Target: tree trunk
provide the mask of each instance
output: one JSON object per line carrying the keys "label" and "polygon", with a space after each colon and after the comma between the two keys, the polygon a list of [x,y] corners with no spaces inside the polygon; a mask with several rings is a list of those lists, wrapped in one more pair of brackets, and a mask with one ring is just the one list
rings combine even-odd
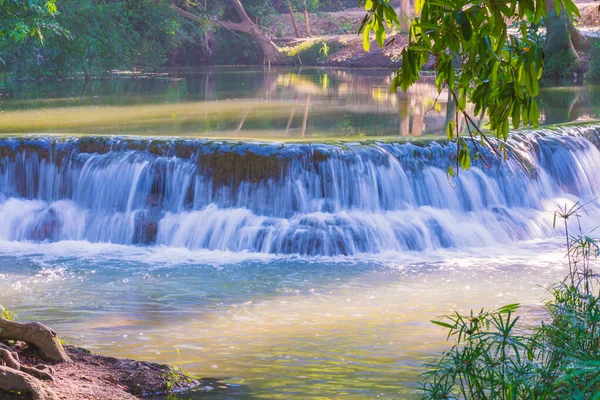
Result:
{"label": "tree trunk", "polygon": [[213,52],[211,48],[210,49],[209,36],[209,32],[205,32],[205,33],[203,36],[203,43],[206,56],[209,61],[212,58]]}
{"label": "tree trunk", "polygon": [[580,32],[575,26],[573,22],[570,18],[566,18],[567,20],[567,25],[573,45],[577,51],[586,51],[590,49],[591,45],[589,39]]}
{"label": "tree trunk", "polygon": [[84,78],[85,82],[89,82],[92,78],[92,77],[89,73],[84,63],[82,66],[82,67],[84,74]]}
{"label": "tree trunk", "polygon": [[554,0],[546,0],[547,15],[546,20],[546,41],[544,49],[544,58],[545,62],[544,75],[545,79],[560,81],[569,80],[576,76],[580,75],[582,66],[581,59],[578,52],[589,49],[589,40],[578,31],[573,22],[565,10],[561,10],[560,15],[556,13]]}
{"label": "tree trunk", "polygon": [[303,0],[304,16],[305,28],[307,37],[311,37],[310,23],[309,16],[307,8],[307,4],[306,0]]}
{"label": "tree trunk", "polygon": [[287,4],[290,16],[293,26],[295,34],[297,38],[301,38],[302,37],[299,29],[297,24],[292,5],[290,0],[287,0]]}
{"label": "tree trunk", "polygon": [[57,334],[51,329],[40,323],[17,323],[0,317],[0,364],[0,398],[2,392],[11,391],[26,393],[30,394],[33,400],[59,400],[58,396],[46,385],[39,379],[52,380],[53,369],[44,365],[39,365],[32,367],[20,364],[18,353],[9,346],[6,341],[24,342],[36,348],[42,359],[60,362],[65,362],[70,360],[58,338]]}
{"label": "tree trunk", "polygon": [[[250,18],[247,14],[240,0],[230,0],[242,22],[222,21],[213,21],[232,31],[250,34],[259,44],[263,51],[265,64],[289,64],[288,58],[275,44]],[[187,19],[197,22],[204,22],[204,19],[179,7],[171,0],[170,5],[173,10],[181,16]]]}
{"label": "tree trunk", "polygon": [[572,21],[564,9],[558,16],[556,13],[554,0],[546,0],[547,15],[546,22],[546,30],[547,28],[545,51],[547,56],[554,54],[560,51],[568,51],[574,58],[579,59],[577,51],[584,51],[589,49],[589,41],[574,25]]}
{"label": "tree trunk", "polygon": [[407,31],[410,27],[410,22],[412,13],[411,12],[410,0],[400,0],[400,17],[399,15],[401,25],[400,26],[401,30],[403,31]]}

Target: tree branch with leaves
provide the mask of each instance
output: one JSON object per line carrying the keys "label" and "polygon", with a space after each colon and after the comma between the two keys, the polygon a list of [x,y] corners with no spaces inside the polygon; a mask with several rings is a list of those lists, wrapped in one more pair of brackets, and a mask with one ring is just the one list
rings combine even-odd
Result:
{"label": "tree branch with leaves", "polygon": [[[401,68],[397,72],[390,91],[394,92],[399,88],[405,91],[420,79],[424,67],[431,57],[435,60],[435,81],[438,91],[448,90],[456,103],[456,113],[463,116],[466,122],[466,133],[461,131],[455,119],[448,122],[446,132],[449,140],[454,141],[457,147],[456,166],[448,167],[448,173],[453,176],[461,169],[469,170],[472,159],[482,158],[478,146],[484,146],[506,159],[507,155],[506,143],[511,128],[516,129],[524,125],[539,126],[540,113],[536,100],[539,90],[539,83],[544,65],[544,44],[537,34],[537,29],[551,8],[556,14],[565,13],[571,18],[580,14],[572,0],[415,0],[415,19],[411,22],[408,45],[402,52]],[[378,45],[384,46],[387,33],[394,25],[401,26],[389,0],[362,0],[358,3],[363,6],[367,12],[360,29],[366,49],[370,38],[370,33],[374,31]],[[475,121],[482,118],[487,121],[486,129],[482,130]],[[548,7],[547,2],[552,3],[552,8]]]}

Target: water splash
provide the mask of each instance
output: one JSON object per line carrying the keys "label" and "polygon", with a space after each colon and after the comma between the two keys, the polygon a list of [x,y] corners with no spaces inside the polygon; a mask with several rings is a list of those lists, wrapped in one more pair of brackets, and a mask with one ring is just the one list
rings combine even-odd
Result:
{"label": "water splash", "polygon": [[[455,159],[454,145],[442,142],[350,144],[346,145],[214,142],[203,140],[132,139],[103,137],[62,139],[53,137],[0,140],[0,240],[51,242],[72,240],[129,245],[156,245],[236,252],[332,256],[382,252],[489,246],[552,236],[551,218],[543,212],[553,210],[557,202],[593,199],[600,194],[600,181],[596,177],[600,168],[599,127],[591,126],[532,132],[512,136],[509,162],[501,163],[487,154],[490,169],[476,161],[471,171],[463,173],[454,181],[449,181],[445,170]],[[598,210],[593,204],[590,213]]]}

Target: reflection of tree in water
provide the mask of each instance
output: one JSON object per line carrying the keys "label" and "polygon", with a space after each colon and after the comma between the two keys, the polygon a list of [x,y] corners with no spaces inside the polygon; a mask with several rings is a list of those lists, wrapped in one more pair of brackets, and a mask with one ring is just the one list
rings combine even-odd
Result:
{"label": "reflection of tree in water", "polygon": [[[292,72],[283,68],[279,73],[276,84],[264,87],[263,97],[271,98],[273,93],[279,91],[292,100],[292,104],[284,135],[288,136],[294,127],[299,127],[299,135],[305,136],[311,108],[311,98],[318,109],[324,99],[327,107],[350,115],[397,116],[396,122],[398,126],[397,132],[401,135],[421,135],[425,133],[442,133],[445,121],[444,117],[445,101],[443,96],[438,96],[434,83],[426,82],[413,86],[408,93],[389,93],[389,86],[393,77],[389,72],[365,74],[338,70],[312,70]],[[293,122],[296,117],[299,99],[303,99],[304,111],[300,120]],[[341,125],[348,127],[346,118]]]}
{"label": "reflection of tree in water", "polygon": [[539,98],[544,117],[544,124],[549,125],[574,121],[580,117],[582,112],[580,108],[582,104],[580,100],[580,90],[571,90],[566,88],[564,89],[548,90],[540,92]]}
{"label": "reflection of tree in water", "polygon": [[592,86],[575,86],[577,87],[551,88],[541,91],[539,97],[540,108],[543,114],[543,120],[545,125],[557,124],[589,119],[596,119],[600,117],[600,88]]}
{"label": "reflection of tree in water", "polygon": [[[58,92],[59,101],[50,103],[50,107],[60,106],[75,107],[90,105],[123,106],[106,114],[119,114],[120,120],[97,124],[121,131],[167,132],[226,137],[240,137],[383,136],[438,134],[444,135],[444,127],[446,120],[447,96],[444,92],[439,98],[434,83],[426,80],[412,87],[408,93],[388,93],[393,74],[386,70],[352,70],[317,68],[294,69],[288,68],[215,68],[201,70],[176,69],[162,79],[119,80],[119,87],[104,88],[101,81],[88,83],[81,98],[73,98],[73,85],[65,84],[64,93]],[[21,108],[48,108],[47,102],[43,104],[10,101],[2,107],[15,110]],[[143,119],[145,106],[154,113],[166,113],[164,118]],[[61,130],[63,122],[46,121],[44,127]],[[78,121],[91,130],[98,129],[88,121]],[[77,91],[81,93],[81,85],[77,84]]]}
{"label": "reflection of tree in water", "polygon": [[422,82],[410,87],[407,93],[399,92],[397,95],[401,104],[400,107],[401,131],[414,136],[418,136],[424,134],[443,134],[446,123],[449,106],[447,93],[444,91],[439,95],[435,85],[431,82]]}

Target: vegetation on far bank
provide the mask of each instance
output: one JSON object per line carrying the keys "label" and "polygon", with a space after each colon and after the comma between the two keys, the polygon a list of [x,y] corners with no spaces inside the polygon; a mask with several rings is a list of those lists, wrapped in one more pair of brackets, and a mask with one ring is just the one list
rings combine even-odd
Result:
{"label": "vegetation on far bank", "polygon": [[[0,72],[6,76],[27,79],[61,79],[74,76],[90,79],[118,71],[160,71],[172,66],[194,66],[208,64],[278,64],[394,67],[400,65],[402,48],[408,43],[408,23],[414,16],[412,1],[394,0],[390,3],[399,16],[399,23],[390,31],[382,51],[372,46],[369,52],[364,50],[357,33],[366,10],[357,8],[357,0],[250,0],[204,1],[166,0],[116,0],[108,2],[97,2],[89,0],[25,1],[7,1],[1,7],[5,16],[0,19]],[[581,8],[582,17],[572,21],[553,17],[543,18],[536,23],[538,27],[557,26],[553,31],[552,61],[547,62],[546,74],[549,79],[572,80],[575,73],[580,78],[586,74],[588,81],[598,81],[600,75],[597,58],[600,54],[599,44],[587,45],[576,28],[578,19],[584,24],[594,24],[598,8],[585,4]],[[372,35],[370,41],[381,41],[381,36]],[[537,40],[544,41],[545,35],[542,29]],[[31,7],[19,8],[20,3],[30,3]],[[563,38],[573,38],[569,43]]]}

